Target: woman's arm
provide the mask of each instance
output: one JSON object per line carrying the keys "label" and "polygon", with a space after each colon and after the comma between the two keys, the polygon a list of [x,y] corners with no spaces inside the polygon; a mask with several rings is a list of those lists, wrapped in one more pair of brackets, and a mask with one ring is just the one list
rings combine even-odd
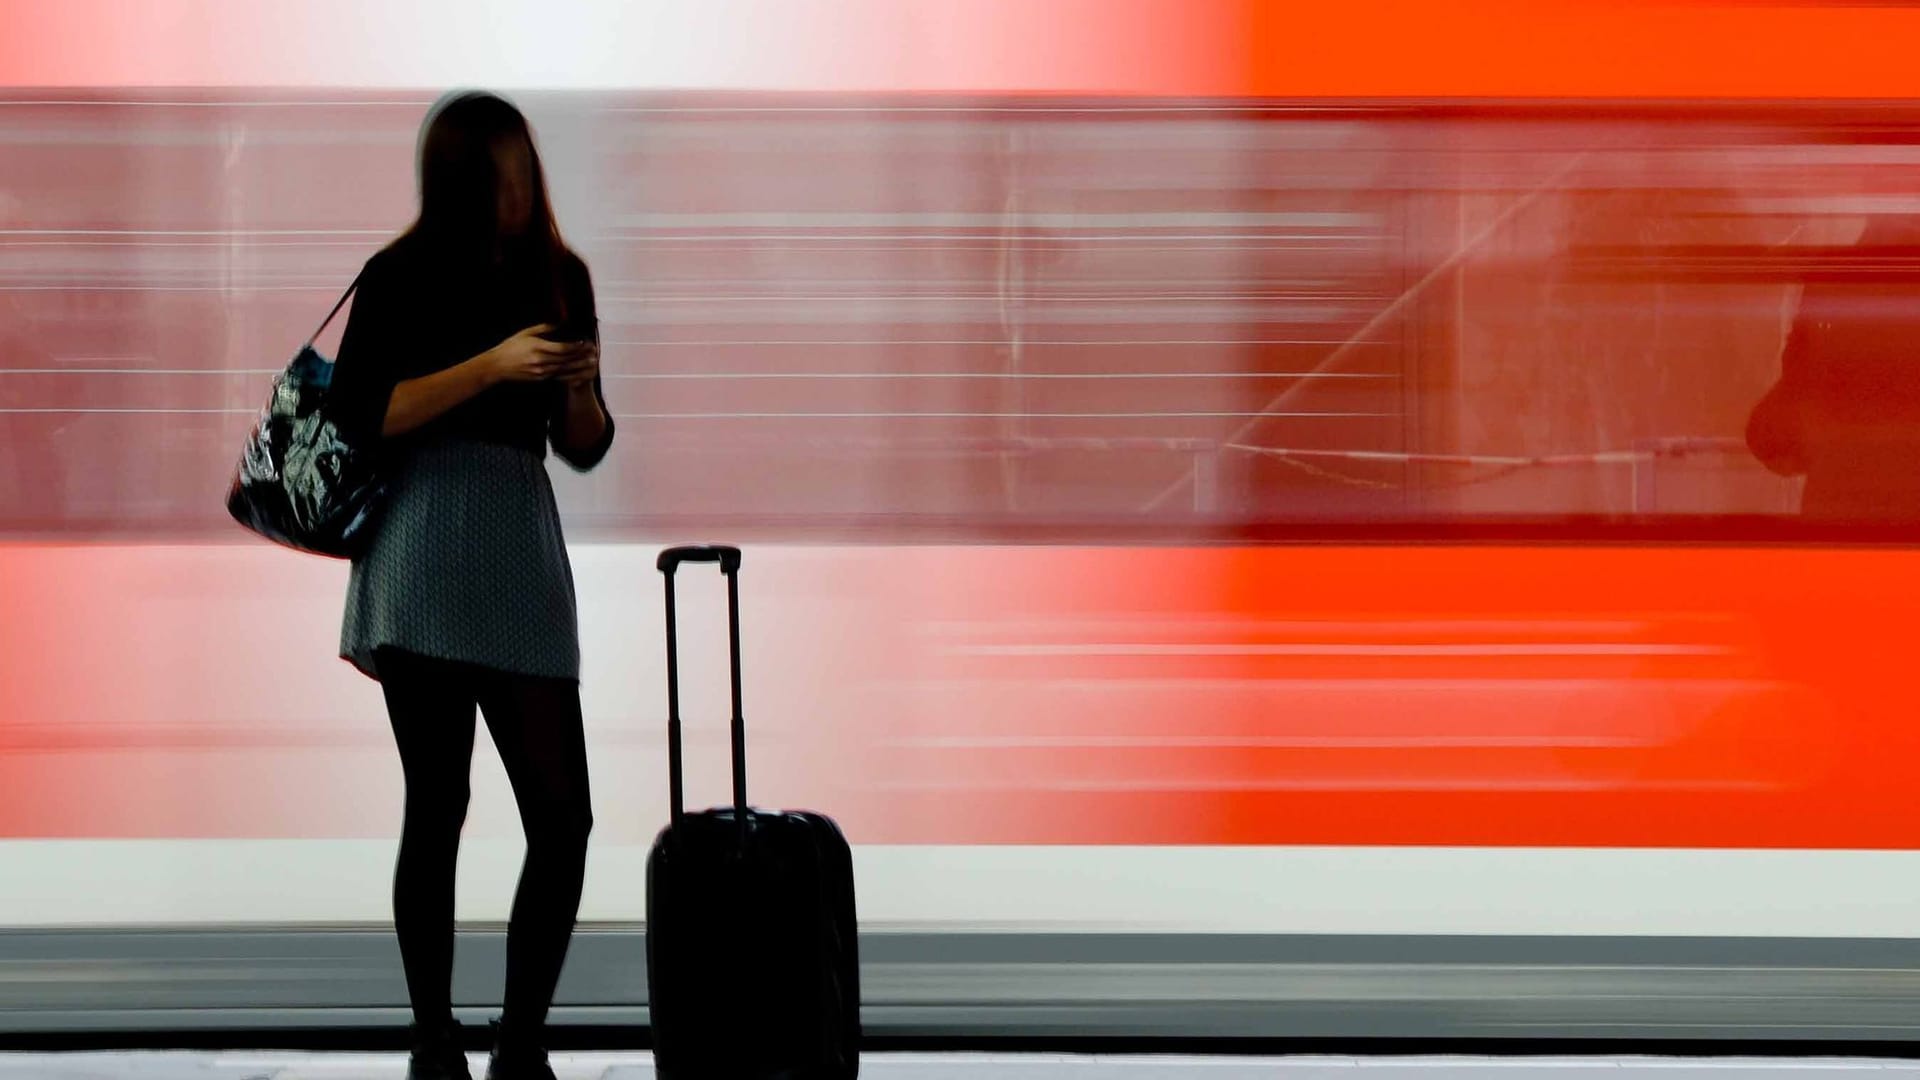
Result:
{"label": "woman's arm", "polygon": [[494,349],[462,362],[426,376],[400,381],[395,385],[387,406],[382,429],[382,437],[393,437],[419,428],[499,382],[494,372]]}
{"label": "woman's arm", "polygon": [[395,271],[393,252],[388,248],[369,258],[362,269],[333,368],[327,406],[334,420],[356,437],[379,438],[394,390],[397,359],[413,347],[408,334],[411,325],[401,315],[408,300],[404,275]]}
{"label": "woman's arm", "polygon": [[549,438],[557,455],[579,472],[595,468],[607,453],[614,437],[614,422],[605,400],[598,364],[600,341],[597,316],[590,275],[584,263],[576,258],[568,268],[568,304],[575,316],[568,321],[588,328],[587,367],[576,377],[569,377],[564,383],[549,421]]}
{"label": "woman's arm", "polygon": [[373,256],[363,269],[335,364],[329,396],[331,409],[341,424],[369,438],[388,438],[417,429],[500,382],[544,382],[573,372],[579,365],[578,346],[544,339],[553,326],[542,324],[526,328],[480,354],[432,374],[396,381],[393,373],[401,368],[398,358],[417,348],[413,318],[417,303],[409,284],[409,269],[389,249]]}
{"label": "woman's arm", "polygon": [[611,424],[600,395],[599,381],[597,377],[592,381],[567,384],[558,417],[553,427],[552,436],[556,452],[577,468],[589,468],[605,455],[606,447],[601,444]]}
{"label": "woman's arm", "polygon": [[505,382],[539,382],[559,377],[578,368],[585,361],[576,345],[550,341],[541,336],[554,328],[549,324],[540,324],[524,329],[490,349],[467,360],[434,373],[396,383],[388,400],[381,433],[388,438],[418,428],[490,387]]}

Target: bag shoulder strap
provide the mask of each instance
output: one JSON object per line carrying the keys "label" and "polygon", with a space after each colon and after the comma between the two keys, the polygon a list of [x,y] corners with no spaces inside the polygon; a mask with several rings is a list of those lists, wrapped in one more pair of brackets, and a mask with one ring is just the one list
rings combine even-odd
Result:
{"label": "bag shoulder strap", "polygon": [[305,346],[310,348],[343,307],[349,298],[355,291],[360,281],[360,275],[356,275],[355,279],[351,282],[330,311],[305,342]]}

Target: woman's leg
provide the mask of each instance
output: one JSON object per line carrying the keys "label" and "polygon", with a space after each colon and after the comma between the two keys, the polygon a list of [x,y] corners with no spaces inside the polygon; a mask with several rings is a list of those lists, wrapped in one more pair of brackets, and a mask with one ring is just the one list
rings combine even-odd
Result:
{"label": "woman's leg", "polygon": [[506,984],[501,1021],[502,1041],[515,1045],[538,1046],[572,934],[580,900],[592,817],[579,690],[576,680],[503,675],[485,682],[479,703],[513,788],[526,839],[526,855],[513,905],[507,943]]}
{"label": "woman's leg", "polygon": [[415,1021],[422,1029],[435,1030],[451,1021],[450,986],[453,962],[455,871],[460,835],[467,808],[476,698],[469,668],[384,647],[374,655],[405,777],[405,810],[393,889],[394,919]]}

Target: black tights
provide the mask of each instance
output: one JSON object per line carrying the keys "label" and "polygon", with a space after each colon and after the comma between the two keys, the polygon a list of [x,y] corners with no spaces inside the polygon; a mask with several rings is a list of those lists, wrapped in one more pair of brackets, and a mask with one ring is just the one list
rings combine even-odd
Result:
{"label": "black tights", "polygon": [[375,657],[402,762],[406,791],[404,820],[394,881],[394,918],[415,1022],[427,1027],[451,1020],[450,986],[453,956],[455,869],[459,839],[468,803],[475,706],[480,708],[511,783],[528,844],[508,928],[505,995],[501,1018],[502,1033],[535,1038],[543,1027],[566,954],[580,900],[591,817],[581,709],[577,681],[514,675],[384,648]]}

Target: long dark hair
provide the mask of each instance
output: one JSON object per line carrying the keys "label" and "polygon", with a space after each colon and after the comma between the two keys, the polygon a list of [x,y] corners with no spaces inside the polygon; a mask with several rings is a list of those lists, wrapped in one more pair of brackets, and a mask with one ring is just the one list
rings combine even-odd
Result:
{"label": "long dark hair", "polygon": [[[514,105],[494,94],[481,91],[457,91],[439,99],[422,125],[417,156],[419,215],[395,243],[415,244],[456,267],[476,269],[491,266],[498,256],[501,270],[517,283],[532,289],[557,322],[567,315],[563,271],[576,257],[564,242],[552,212],[543,167],[526,118]],[[524,149],[531,167],[531,208],[524,229],[510,236],[503,230],[499,208],[501,178],[497,155],[515,148]]]}

